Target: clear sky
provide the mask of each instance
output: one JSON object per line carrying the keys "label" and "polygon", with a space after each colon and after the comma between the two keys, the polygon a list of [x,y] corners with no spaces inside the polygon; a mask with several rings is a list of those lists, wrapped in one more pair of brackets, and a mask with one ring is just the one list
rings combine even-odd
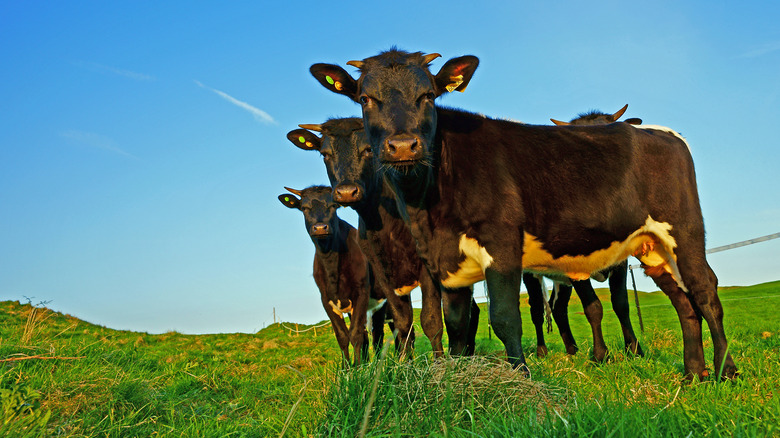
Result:
{"label": "clear sky", "polygon": [[[431,65],[435,72],[447,59],[466,54],[479,56],[481,63],[466,92],[445,96],[439,103],[497,117],[548,125],[550,117],[566,120],[592,108],[613,112],[628,102],[626,117],[640,117],[648,124],[666,125],[684,134],[692,148],[710,248],[780,231],[779,159],[777,127],[780,113],[780,4],[772,1],[432,2],[397,0],[390,2],[149,2],[110,1],[36,2],[4,1],[0,9],[0,299],[47,301],[49,307],[110,328],[158,332],[175,330],[186,333],[253,332],[273,322],[273,312],[286,321],[312,323],[326,318],[311,273],[314,250],[299,213],[283,207],[276,198],[285,185],[296,188],[328,182],[320,157],[289,145],[284,135],[299,123],[320,123],[333,116],[360,116],[360,106],[319,86],[307,69],[316,61],[343,64],[392,47],[443,55]],[[780,239],[709,256],[722,285],[746,285],[780,279]],[[638,271],[640,289],[655,289]],[[343,217],[355,224],[355,215],[343,208]]]}

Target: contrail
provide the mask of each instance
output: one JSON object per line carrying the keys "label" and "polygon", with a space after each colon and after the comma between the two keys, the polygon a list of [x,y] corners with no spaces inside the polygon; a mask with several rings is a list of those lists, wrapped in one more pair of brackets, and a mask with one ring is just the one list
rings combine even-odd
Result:
{"label": "contrail", "polygon": [[196,80],[194,81],[197,85],[205,89],[210,90],[229,102],[251,113],[255,118],[257,120],[264,123],[275,124],[277,123],[269,114],[245,102],[239,100],[219,90],[207,86]]}
{"label": "contrail", "polygon": [[753,58],[763,56],[774,52],[780,50],[780,41],[774,41],[766,43],[760,47],[739,55],[738,58]]}
{"label": "contrail", "polygon": [[118,68],[93,62],[87,62],[77,61],[72,63],[80,67],[81,67],[110,73],[121,76],[138,81],[154,81],[155,79],[153,76],[128,70]]}
{"label": "contrail", "polygon": [[108,137],[96,133],[74,130],[70,130],[59,133],[61,137],[68,139],[87,146],[112,152],[121,155],[137,159],[138,158],[120,148],[114,140]]}

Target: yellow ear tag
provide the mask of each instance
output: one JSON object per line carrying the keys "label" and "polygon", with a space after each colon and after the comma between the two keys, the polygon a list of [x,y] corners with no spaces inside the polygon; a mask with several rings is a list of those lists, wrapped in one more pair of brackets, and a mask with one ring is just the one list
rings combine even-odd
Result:
{"label": "yellow ear tag", "polygon": [[329,76],[326,76],[326,80],[330,85],[334,85],[334,80],[331,76],[327,75]]}
{"label": "yellow ear tag", "polygon": [[298,138],[299,142],[304,143],[305,143],[305,138],[303,136],[299,136]]}
{"label": "yellow ear tag", "polygon": [[334,86],[337,89],[335,90],[341,91],[343,87],[340,81],[335,81]]}
{"label": "yellow ear tag", "polygon": [[456,76],[451,76],[450,79],[451,82],[444,88],[449,92],[451,92],[459,87],[463,82],[463,75],[460,75]]}
{"label": "yellow ear tag", "polygon": [[313,148],[313,144],[310,142],[306,142],[305,145],[309,148]]}

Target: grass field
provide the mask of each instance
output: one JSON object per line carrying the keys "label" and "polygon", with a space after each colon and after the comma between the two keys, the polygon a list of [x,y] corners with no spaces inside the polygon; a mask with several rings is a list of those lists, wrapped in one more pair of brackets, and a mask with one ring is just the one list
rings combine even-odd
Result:
{"label": "grass field", "polygon": [[[528,436],[780,436],[780,281],[748,287],[724,289],[720,292],[731,353],[741,373],[740,378],[720,384],[710,382],[682,384],[682,336],[674,309],[660,293],[640,295],[645,331],[639,336],[647,356],[638,358],[623,355],[620,330],[606,295],[601,297],[605,308],[604,331],[610,351],[606,364],[589,362],[590,331],[576,299],[570,306],[570,320],[581,351],[574,357],[566,356],[556,331],[547,335],[551,355],[541,360],[532,356],[535,346],[527,305],[523,303],[524,344],[533,378],[524,379],[505,365],[501,343],[488,330],[486,312],[482,312],[476,359],[432,361],[429,345],[418,326],[415,359],[398,361],[390,350],[383,359],[348,371],[339,368],[339,352],[331,331],[325,328],[296,335],[278,323],[255,334],[184,335],[173,332],[160,335],[113,330],[29,304],[0,302],[0,398],[2,413],[0,436],[108,437],[192,436],[209,437],[298,436]],[[712,361],[710,334],[705,330],[705,356]],[[640,328],[632,305],[635,330]]]}

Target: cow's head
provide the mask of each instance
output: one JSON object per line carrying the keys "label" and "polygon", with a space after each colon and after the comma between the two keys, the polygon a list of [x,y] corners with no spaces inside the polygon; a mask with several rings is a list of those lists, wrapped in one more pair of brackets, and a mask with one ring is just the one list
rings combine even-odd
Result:
{"label": "cow's head", "polygon": [[[376,178],[373,165],[371,148],[364,133],[362,119],[356,118],[344,118],[340,119],[331,119],[320,125],[298,125],[303,129],[297,129],[289,132],[286,137],[295,145],[305,150],[316,150],[321,153],[333,191],[333,200],[339,203],[347,205],[361,202],[365,197],[367,190],[374,190]],[[323,136],[320,138],[311,131],[320,132]]]}
{"label": "cow's head", "polygon": [[[550,119],[553,123],[559,126],[574,125],[593,125],[608,124],[616,122],[623,115],[629,105],[627,104],[614,114],[608,114],[595,110],[586,113],[580,114],[577,118],[573,119],[569,122],[564,122],[553,119]],[[625,120],[626,123],[637,125],[641,124],[642,120],[638,118],[630,118]]]}
{"label": "cow's head", "polygon": [[302,190],[297,190],[286,187],[284,188],[290,192],[279,195],[278,198],[282,204],[289,208],[298,209],[303,212],[307,231],[313,239],[326,239],[335,236],[338,230],[338,217],[336,213],[338,204],[333,201],[331,193],[331,188],[326,186],[313,186]]}
{"label": "cow's head", "polygon": [[451,91],[464,91],[478,65],[478,59],[472,55],[450,59],[434,76],[429,70],[429,64],[440,55],[434,54],[411,53],[392,49],[375,56],[359,61],[351,61],[347,64],[360,69],[360,77],[356,80],[339,66],[324,64],[316,64],[309,68],[314,77],[324,86],[334,92],[345,95],[361,104],[366,135],[375,154],[375,161],[381,165],[405,170],[420,164],[430,164],[437,123],[434,101],[438,96]]}

